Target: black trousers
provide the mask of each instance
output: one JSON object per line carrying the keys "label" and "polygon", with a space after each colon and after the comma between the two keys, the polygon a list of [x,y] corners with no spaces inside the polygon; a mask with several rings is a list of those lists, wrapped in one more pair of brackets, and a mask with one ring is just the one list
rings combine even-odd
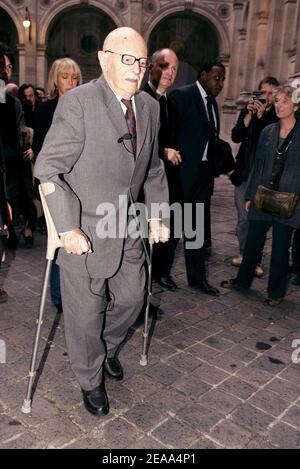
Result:
{"label": "black trousers", "polygon": [[294,273],[299,274],[300,274],[300,229],[294,231],[292,246],[292,261],[293,269]]}
{"label": "black trousers", "polygon": [[[184,237],[184,248],[188,285],[193,286],[206,280],[205,252],[207,236],[207,230],[206,226],[208,222],[207,215],[209,213],[210,201],[210,197],[208,197],[205,202],[192,203],[192,230],[197,233],[196,237],[191,239]],[[204,212],[204,223],[199,224],[199,219],[197,216],[196,211],[200,204],[203,204]],[[201,232],[203,244],[199,245],[200,232]],[[193,242],[192,246],[187,244]]]}
{"label": "black trousers", "polygon": [[6,173],[8,190],[9,200],[12,206],[13,214],[13,222],[18,224],[20,214],[24,214],[24,225],[29,227],[33,232],[35,228],[36,216],[36,209],[34,203],[33,204],[34,192],[31,163],[28,161],[20,161],[22,162],[17,162],[15,166],[9,165],[8,164]]}
{"label": "black trousers", "polygon": [[270,270],[268,284],[268,296],[274,299],[282,298],[285,294],[287,286],[287,282],[289,259],[289,250],[293,229],[292,227],[275,221],[271,222],[255,221],[250,220],[247,238],[243,258],[237,278],[238,285],[244,288],[249,288],[253,280],[256,266],[259,262],[260,254],[263,249],[267,232],[272,226],[273,230]]}

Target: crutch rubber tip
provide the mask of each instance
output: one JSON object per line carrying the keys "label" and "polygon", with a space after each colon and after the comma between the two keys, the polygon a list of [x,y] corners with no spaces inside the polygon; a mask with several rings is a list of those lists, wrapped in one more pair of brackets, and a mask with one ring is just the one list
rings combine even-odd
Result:
{"label": "crutch rubber tip", "polygon": [[27,414],[31,413],[31,400],[29,400],[25,399],[23,403],[22,409],[21,409],[23,413]]}
{"label": "crutch rubber tip", "polygon": [[142,355],[140,361],[140,365],[142,366],[146,366],[148,363],[147,357],[144,355]]}

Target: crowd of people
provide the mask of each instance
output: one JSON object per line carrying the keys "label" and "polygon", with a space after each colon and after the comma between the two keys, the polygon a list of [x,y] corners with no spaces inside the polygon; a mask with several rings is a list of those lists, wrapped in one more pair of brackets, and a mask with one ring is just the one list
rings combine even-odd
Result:
{"label": "crowd of people", "polygon": [[[62,245],[51,271],[51,298],[58,311],[64,312],[66,341],[72,368],[80,384],[86,409],[95,415],[105,415],[110,411],[104,376],[120,381],[123,377],[123,369],[118,357],[119,347],[143,306],[145,282],[145,241],[140,237],[130,237],[127,229],[134,218],[129,208],[142,199],[148,207],[150,236],[154,243],[153,258],[154,279],[166,290],[174,292],[179,288],[171,274],[177,245],[179,240],[174,212],[165,218],[150,214],[154,203],[177,203],[182,209],[182,219],[186,220],[187,206],[190,211],[191,231],[196,234],[199,205],[203,207],[204,231],[200,245],[183,229],[184,248],[188,286],[213,297],[220,295],[219,289],[209,283],[206,272],[212,242],[210,208],[215,178],[221,174],[220,162],[224,156],[221,149],[219,112],[216,98],[221,93],[226,77],[226,68],[219,60],[213,60],[201,66],[196,83],[176,89],[172,88],[180,65],[174,49],[164,48],[155,51],[149,62],[145,40],[132,28],[117,28],[108,35],[98,56],[102,74],[99,78],[83,85],[80,67],[70,58],[57,59],[52,65],[49,74],[47,92],[28,83],[18,86],[9,82],[14,65],[13,53],[4,43],[0,45],[1,78],[6,86],[0,130],[0,262],[5,246],[16,249],[19,241],[14,228],[23,223],[21,234],[26,248],[34,248],[34,232],[37,225],[42,229],[43,223],[37,188],[39,181],[45,189],[46,200]],[[299,90],[289,85],[281,85],[275,77],[269,76],[263,79],[242,110],[232,131],[232,141],[241,145],[231,170],[223,169],[235,187],[234,196],[237,213],[237,237],[240,254],[231,260],[232,265],[239,267],[238,277],[221,282],[222,288],[243,290],[250,287],[254,276],[263,277],[263,250],[267,233],[272,226],[272,246],[267,305],[277,306],[286,295],[291,243],[295,285],[300,283],[300,155]],[[112,238],[98,236],[98,204],[107,203],[118,207],[120,195],[125,195],[126,210],[119,210],[119,236]],[[278,197],[288,201],[289,207],[275,207]],[[0,302],[8,301],[7,293],[0,288]],[[147,80],[142,81],[147,68]]]}

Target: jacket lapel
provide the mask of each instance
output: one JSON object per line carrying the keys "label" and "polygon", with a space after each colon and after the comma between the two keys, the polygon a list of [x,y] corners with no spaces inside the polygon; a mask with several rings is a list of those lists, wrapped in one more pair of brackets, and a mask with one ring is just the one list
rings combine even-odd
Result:
{"label": "jacket lapel", "polygon": [[99,91],[102,95],[103,101],[107,109],[107,114],[112,124],[115,128],[119,137],[121,137],[127,133],[128,133],[128,130],[126,122],[123,111],[120,104],[104,78],[100,77],[95,83]]}
{"label": "jacket lapel", "polygon": [[193,86],[193,90],[195,101],[195,103],[198,108],[200,112],[200,115],[204,117],[207,123],[208,126],[209,124],[209,122],[205,105],[199,89],[196,83]]}
{"label": "jacket lapel", "polygon": [[138,158],[139,154],[140,153],[144,143],[149,120],[149,115],[144,109],[145,104],[142,93],[138,92],[135,96],[136,116],[137,138],[137,149],[136,158]]}

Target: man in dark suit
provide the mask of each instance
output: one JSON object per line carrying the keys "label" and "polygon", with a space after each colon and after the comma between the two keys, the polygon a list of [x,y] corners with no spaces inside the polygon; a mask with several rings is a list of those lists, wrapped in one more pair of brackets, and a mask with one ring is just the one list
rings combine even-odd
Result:
{"label": "man in dark suit", "polygon": [[[178,66],[178,59],[174,51],[168,48],[160,49],[153,53],[149,70],[149,81],[144,85],[142,89],[151,95],[160,105],[159,157],[164,161],[168,180],[170,199],[170,204],[177,202],[181,202],[179,174],[177,167],[181,162],[181,157],[178,151],[169,147],[170,134],[169,123],[169,116],[167,90],[173,85],[177,74]],[[174,237],[174,231],[172,227],[173,220],[171,220],[171,230],[170,239],[167,243],[159,244],[154,247],[153,258],[153,273],[156,280],[161,286],[171,291],[175,291],[177,286],[170,274],[174,259],[175,251],[179,239]]]}
{"label": "man in dark suit", "polygon": [[[98,415],[108,414],[109,406],[102,374],[119,381],[124,377],[122,367],[117,357],[117,351],[127,332],[138,316],[144,303],[145,274],[142,241],[140,237],[130,236],[129,228],[133,225],[133,219],[128,210],[131,203],[136,201],[142,187],[149,213],[151,236],[155,242],[168,241],[168,231],[161,221],[151,214],[151,204],[160,204],[168,201],[167,182],[162,162],[158,155],[159,105],[144,92],[137,93],[147,65],[147,47],[142,37],[131,28],[121,27],[111,32],[104,41],[103,48],[98,55],[103,74],[99,79],[73,89],[60,98],[54,116],[52,125],[47,135],[35,167],[35,176],[41,181],[55,226],[60,235],[63,246],[58,255],[58,263],[61,269],[61,283],[66,339],[71,365],[82,389],[84,405],[89,412]],[[107,300],[107,291],[111,300],[108,309]]]}
{"label": "man in dark suit", "polygon": [[211,61],[203,66],[200,71],[198,81],[194,84],[172,91],[169,98],[171,125],[171,136],[170,143],[173,148],[179,150],[183,161],[179,168],[184,203],[191,203],[192,213],[191,224],[195,230],[197,204],[204,203],[204,243],[202,247],[190,248],[185,244],[185,254],[188,284],[212,296],[217,296],[220,292],[207,282],[205,263],[205,246],[209,246],[210,230],[210,200],[213,193],[214,183],[214,160],[217,156],[216,151],[216,145],[219,134],[219,116],[217,104],[215,99],[222,90],[225,78],[225,68],[223,64],[217,61]]}

